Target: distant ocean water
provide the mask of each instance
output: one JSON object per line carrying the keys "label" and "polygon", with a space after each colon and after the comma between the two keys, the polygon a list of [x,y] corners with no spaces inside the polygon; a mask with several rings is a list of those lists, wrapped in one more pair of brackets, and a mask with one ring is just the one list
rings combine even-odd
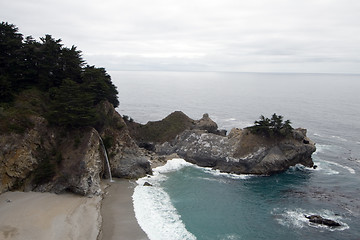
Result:
{"label": "distant ocean water", "polygon": [[[210,169],[197,167],[178,159],[170,161],[167,165],[155,170],[153,177],[139,180],[139,185],[135,189],[133,197],[136,216],[141,226],[152,240],[167,239],[321,239],[360,239],[360,75],[306,74],[280,74],[181,72],[110,72],[114,83],[118,86],[120,103],[118,110],[121,114],[130,116],[136,121],[144,123],[150,120],[159,120],[176,110],[181,110],[193,119],[200,119],[203,113],[207,113],[221,128],[229,130],[234,127],[242,128],[250,125],[261,115],[270,116],[274,113],[283,115],[285,119],[290,119],[295,127],[308,128],[308,136],[316,142],[317,150],[312,157],[318,168],[314,170],[296,166],[283,173],[268,177],[258,176],[224,174]],[[304,218],[304,214],[317,214],[339,221],[343,227],[332,229],[311,224]],[[150,188],[141,186],[142,181],[150,182],[155,186]]]}

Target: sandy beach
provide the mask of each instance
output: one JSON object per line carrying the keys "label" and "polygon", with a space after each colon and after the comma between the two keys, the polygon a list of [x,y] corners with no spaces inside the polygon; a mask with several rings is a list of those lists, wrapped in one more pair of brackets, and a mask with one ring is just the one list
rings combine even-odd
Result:
{"label": "sandy beach", "polygon": [[100,239],[107,240],[148,240],[147,236],[140,227],[136,219],[133,207],[132,196],[134,190],[135,184],[125,180],[116,179],[105,191],[106,193],[102,203],[101,212],[102,217],[103,221],[102,231]]}
{"label": "sandy beach", "polygon": [[7,192],[0,195],[0,240],[12,239],[17,240],[50,240],[48,239],[56,240],[73,239],[96,240],[98,236],[101,225],[100,207],[101,205],[101,197],[97,196],[92,198],[82,197],[72,194],[63,194],[57,195],[52,193],[20,192]]}
{"label": "sandy beach", "polygon": [[95,196],[91,198],[78,196],[70,193],[62,194],[27,192],[7,192],[0,195],[0,240],[102,240],[120,239],[133,240],[147,240],[147,237],[138,224],[136,220],[133,208],[132,198],[133,190],[135,186],[127,180],[117,180],[105,190],[104,200],[101,196]]}

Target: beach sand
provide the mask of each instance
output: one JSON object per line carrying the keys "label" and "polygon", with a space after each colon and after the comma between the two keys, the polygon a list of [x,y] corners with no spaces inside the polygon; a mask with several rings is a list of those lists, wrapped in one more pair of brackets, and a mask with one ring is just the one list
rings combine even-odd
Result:
{"label": "beach sand", "polygon": [[102,230],[100,239],[107,240],[148,240],[147,236],[140,227],[135,217],[133,206],[132,195],[136,184],[132,183],[127,180],[116,179],[105,191],[106,193],[102,203],[101,212],[102,217],[103,221]]}
{"label": "beach sand", "polygon": [[75,239],[80,240],[96,240],[98,236],[101,225],[100,207],[101,205],[101,197],[97,196],[92,198],[82,197],[72,194],[62,194],[27,192],[7,192],[0,195],[0,239],[5,240],[9,239],[16,240],[71,240]]}
{"label": "beach sand", "polygon": [[102,240],[110,240],[114,239],[119,240],[148,240],[147,236],[139,226],[136,219],[133,207],[132,196],[135,185],[127,180],[121,180],[117,179],[106,188],[104,198],[97,196],[90,198],[68,193],[64,194],[43,193],[33,192],[7,192],[0,195],[0,240]]}

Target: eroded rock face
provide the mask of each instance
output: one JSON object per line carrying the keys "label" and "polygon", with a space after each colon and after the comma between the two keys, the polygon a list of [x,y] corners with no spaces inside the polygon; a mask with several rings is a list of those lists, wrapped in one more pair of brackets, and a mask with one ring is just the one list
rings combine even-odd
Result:
{"label": "eroded rock face", "polygon": [[110,103],[104,102],[102,108],[107,117],[111,120],[111,124],[105,126],[100,132],[103,139],[109,138],[111,143],[107,149],[109,156],[110,163],[112,175],[115,177],[124,178],[137,178],[145,176],[147,174],[151,174],[152,172],[149,160],[141,150],[135,142],[130,136],[126,124],[119,114],[115,110]]}
{"label": "eroded rock face", "polygon": [[38,191],[46,191],[60,193],[64,191],[69,191],[83,195],[92,195],[101,193],[100,184],[101,178],[108,173],[103,149],[100,140],[100,135],[103,139],[108,138],[108,153],[113,176],[125,178],[137,178],[151,173],[151,168],[148,159],[131,138],[124,122],[121,117],[107,101],[98,107],[103,111],[105,121],[99,128],[99,133],[95,128],[89,127],[70,130],[48,126],[47,121],[41,117],[32,117],[32,122],[34,126],[23,134],[14,134],[0,135],[0,193],[11,190]]}
{"label": "eroded rock face", "polygon": [[39,161],[37,157],[37,150],[41,143],[41,138],[42,132],[41,125],[47,122],[41,118],[34,118],[33,121],[37,123],[31,130],[24,135],[16,134],[0,135],[0,193],[7,191],[10,189],[16,188],[23,183],[30,174],[37,168]]}
{"label": "eroded rock face", "polygon": [[[58,146],[62,156],[62,158],[55,175],[52,180],[47,183],[41,184],[35,187],[33,190],[42,192],[47,191],[59,193],[66,191],[70,191],[82,195],[96,195],[101,193],[100,184],[101,177],[104,170],[104,157],[101,149],[99,135],[95,129],[91,128],[84,128],[82,132],[76,131],[70,132],[66,137]],[[74,137],[79,140],[74,141]]]}
{"label": "eroded rock face", "polygon": [[157,153],[162,154],[169,154],[176,153],[188,161],[204,167],[211,167],[226,172],[240,174],[272,174],[287,170],[291,166],[299,164],[309,167],[313,166],[311,155],[316,150],[315,145],[311,140],[306,137],[306,130],[302,129],[293,130],[297,138],[293,137],[289,137],[281,139],[270,139],[250,133],[248,130],[233,129],[227,137],[214,134],[201,130],[188,130],[179,135],[172,141],[156,146]]}
{"label": "eroded rock face", "polygon": [[0,175],[1,181],[0,188],[0,192],[4,192],[9,190],[42,191],[47,191],[59,193],[68,190],[83,195],[96,194],[100,193],[100,176],[103,171],[102,154],[99,149],[99,139],[98,134],[95,129],[91,128],[82,129],[78,131],[66,132],[66,134],[60,130],[48,127],[45,119],[40,117],[33,117],[32,120],[34,127],[22,135],[17,134],[3,135],[0,138]]}

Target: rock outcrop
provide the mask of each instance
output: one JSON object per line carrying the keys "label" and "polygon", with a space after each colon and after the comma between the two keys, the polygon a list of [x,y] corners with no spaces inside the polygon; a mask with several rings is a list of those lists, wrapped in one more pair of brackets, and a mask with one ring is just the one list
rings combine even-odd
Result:
{"label": "rock outcrop", "polygon": [[139,146],[148,150],[154,151],[156,144],[162,143],[173,140],[176,136],[180,134],[186,130],[196,129],[201,130],[219,135],[226,135],[226,130],[218,130],[217,124],[205,113],[202,118],[198,120],[194,120],[188,117],[187,115],[180,111],[175,111],[163,119],[159,121],[151,121],[144,125],[131,121],[127,120],[126,123],[128,127],[131,137],[136,141]]}
{"label": "rock outcrop", "polygon": [[316,149],[314,143],[306,137],[306,129],[300,129],[293,130],[293,136],[278,138],[270,138],[259,135],[252,134],[249,130],[233,129],[228,136],[223,136],[203,130],[194,129],[185,131],[179,135],[173,140],[156,146],[156,152],[159,154],[170,154],[175,153],[186,160],[203,167],[211,167],[228,173],[245,174],[271,174],[281,172],[286,170],[291,166],[299,164],[309,167],[313,167],[313,162],[311,156]]}
{"label": "rock outcrop", "polygon": [[341,224],[333,220],[324,218],[318,215],[314,215],[306,216],[305,214],[305,218],[309,219],[309,223],[310,222],[318,224],[325,225],[331,227],[337,227],[341,226]]}

